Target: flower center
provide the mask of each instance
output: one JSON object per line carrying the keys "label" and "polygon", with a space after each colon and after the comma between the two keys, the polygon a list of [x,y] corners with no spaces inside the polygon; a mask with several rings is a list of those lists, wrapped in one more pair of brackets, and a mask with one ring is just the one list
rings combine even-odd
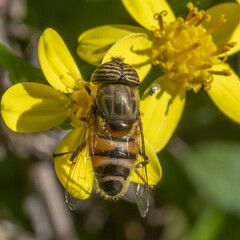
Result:
{"label": "flower center", "polygon": [[180,17],[173,22],[167,25],[163,20],[163,17],[168,13],[165,11],[155,14],[154,17],[158,22],[159,28],[154,31],[152,54],[151,58],[154,65],[159,65],[167,75],[168,79],[170,79],[181,85],[186,90],[192,90],[196,93],[203,86],[205,90],[209,90],[214,77],[214,75],[230,75],[230,71],[227,69],[223,69],[219,71],[215,71],[213,67],[226,61],[227,57],[219,58],[224,56],[227,51],[236,44],[234,43],[230,43],[223,46],[217,47],[213,41],[211,34],[221,26],[226,21],[223,15],[208,29],[206,29],[200,24],[204,21],[209,21],[210,17],[206,12],[200,11],[190,3],[186,5],[189,9],[189,12],[185,20]]}
{"label": "flower center", "polygon": [[71,94],[69,102],[67,108],[68,106],[68,116],[72,119],[71,124],[74,128],[81,126],[86,119],[88,115],[89,110],[91,106],[91,100],[87,91],[85,87],[83,87],[79,90],[75,91]]}

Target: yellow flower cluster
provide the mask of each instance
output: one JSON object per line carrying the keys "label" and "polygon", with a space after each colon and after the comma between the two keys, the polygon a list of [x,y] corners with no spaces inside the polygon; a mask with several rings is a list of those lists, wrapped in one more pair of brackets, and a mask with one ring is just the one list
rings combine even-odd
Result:
{"label": "yellow flower cluster", "polygon": [[[184,107],[187,91],[192,90],[196,93],[201,89],[205,90],[213,101],[221,111],[235,122],[240,123],[240,79],[226,62],[228,56],[233,54],[240,50],[240,4],[229,2],[216,5],[205,11],[197,9],[191,2],[187,5],[189,12],[186,18],[176,17],[166,1],[162,0],[122,0],[125,7],[132,16],[142,27],[123,25],[107,25],[89,30],[79,36],[79,45],[77,50],[80,57],[94,65],[110,62],[112,57],[123,57],[124,62],[134,67],[142,81],[148,73],[153,65],[159,66],[164,74],[155,79],[142,96],[140,108],[142,114],[143,130],[146,141],[146,154],[151,157],[147,168],[150,185],[155,185],[161,180],[161,168],[156,156],[156,152],[160,151],[170,139],[179,121]],[[76,64],[62,39],[54,30],[49,28],[43,32],[40,38],[38,48],[39,61],[43,72],[50,86],[32,82],[16,84],[8,89],[3,96],[1,102],[1,114],[7,126],[15,132],[30,132],[43,131],[57,126],[69,118],[74,129],[63,139],[56,151],[58,155],[55,159],[55,168],[60,181],[72,196],[81,199],[87,199],[91,193],[94,179],[89,153],[89,149],[85,146],[81,148],[84,154],[77,154],[77,159],[73,159],[73,155],[77,152],[84,127],[84,122],[93,103],[85,87],[86,84]],[[69,172],[72,172],[71,189],[67,185]],[[131,181],[138,183],[143,183],[133,174]]]}
{"label": "yellow flower cluster", "polygon": [[170,139],[179,121],[184,107],[186,96],[186,91],[191,90],[197,92],[203,87],[218,108],[226,115],[234,121],[240,124],[240,97],[239,93],[240,87],[239,78],[226,62],[228,56],[240,51],[240,7],[238,3],[227,2],[216,5],[205,11],[200,10],[191,3],[187,5],[189,12],[185,19],[181,17],[176,18],[167,1],[143,0],[121,0],[129,14],[143,27],[136,27],[128,25],[106,25],[91,29],[81,34],[79,38],[78,54],[84,60],[94,65],[107,61],[113,56],[121,56],[131,65],[135,68],[142,81],[150,70],[152,65],[158,65],[165,74],[158,77],[145,92],[142,98],[140,110],[143,114],[144,134],[147,139],[151,139],[151,143],[156,152],[160,151]]}
{"label": "yellow flower cluster", "polygon": [[[71,199],[87,199],[90,195],[92,191],[94,183],[94,175],[91,158],[89,153],[90,141],[87,135],[85,120],[89,113],[93,100],[87,91],[88,83],[84,81],[78,68],[61,37],[53,29],[49,28],[44,31],[39,40],[38,51],[39,61],[44,74],[46,78],[51,86],[38,83],[30,82],[19,83],[9,88],[4,94],[1,101],[1,113],[4,120],[7,125],[11,130],[24,133],[42,131],[50,129],[57,126],[69,118],[74,129],[68,133],[60,143],[54,155],[54,163],[56,172],[60,181],[67,191],[66,199],[70,208],[74,209],[76,201]],[[149,185],[154,186],[161,180],[161,167],[156,154],[149,142],[145,139],[145,152],[151,161],[147,164],[146,169],[149,175],[147,180]],[[139,177],[140,168],[128,176],[129,180],[137,184],[142,185],[146,181]],[[141,213],[144,217],[148,208],[148,203],[144,209],[143,207]],[[143,159],[140,155],[135,164],[140,165]],[[146,171],[144,166],[141,171]]]}

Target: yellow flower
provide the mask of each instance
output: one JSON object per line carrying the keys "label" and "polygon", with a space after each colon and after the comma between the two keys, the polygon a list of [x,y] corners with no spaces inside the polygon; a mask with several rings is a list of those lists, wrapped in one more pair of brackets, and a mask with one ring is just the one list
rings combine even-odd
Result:
{"label": "yellow flower", "polygon": [[142,96],[141,111],[143,113],[144,131],[145,136],[150,139],[155,151],[160,151],[165,145],[174,132],[182,113],[186,97],[186,91],[191,90],[198,92],[202,87],[221,111],[235,122],[240,123],[240,82],[238,77],[226,62],[228,56],[240,50],[240,6],[236,3],[223,3],[212,7],[206,11],[198,10],[191,2],[187,5],[189,12],[185,19],[181,17],[176,18],[166,1],[162,0],[121,0],[132,17],[144,28],[125,25],[107,25],[89,30],[80,35],[79,39],[78,53],[80,57],[92,64],[108,61],[113,56],[121,56],[136,69],[142,81],[153,65],[158,65],[164,73],[155,80]]}
{"label": "yellow flower", "polygon": [[[19,83],[9,88],[4,94],[1,101],[1,111],[2,117],[6,124],[11,130],[24,133],[42,131],[55,127],[62,123],[67,117],[71,119],[71,124],[75,129],[69,132],[60,143],[56,151],[58,156],[54,158],[54,163],[56,172],[59,179],[62,184],[72,196],[80,199],[84,199],[88,198],[92,191],[94,177],[91,159],[89,155],[89,147],[86,143],[82,151],[83,155],[77,155],[77,159],[71,159],[73,155],[65,153],[74,153],[79,147],[81,140],[82,129],[84,129],[84,120],[87,116],[92,104],[92,100],[84,86],[89,85],[82,78],[82,76],[75,62],[62,39],[54,30],[49,28],[44,31],[39,40],[38,51],[39,61],[43,72],[47,80],[51,86],[32,82]],[[148,180],[150,185],[155,185],[161,180],[161,167],[157,157],[150,144],[146,140],[146,153],[150,160],[149,164],[147,164],[147,169],[149,177]],[[130,178],[131,181],[142,184],[139,178],[135,172]],[[70,177],[69,173],[73,165],[75,166]],[[140,157],[138,161],[144,161]],[[73,160],[77,162],[72,165]],[[66,182],[70,183],[68,188]]]}
{"label": "yellow flower", "polygon": [[[38,48],[39,61],[46,78],[51,86],[38,83],[30,82],[19,83],[9,88],[4,94],[1,101],[1,112],[3,119],[8,127],[13,131],[25,133],[43,131],[57,126],[63,122],[68,116],[71,116],[74,123],[77,122],[73,115],[73,109],[76,108],[77,100],[73,103],[72,99],[79,95],[81,97],[84,93],[81,87],[84,83],[81,74],[76,65],[65,44],[58,34],[52,29],[46,29],[40,38]],[[89,109],[89,103],[85,101],[85,107]],[[81,115],[82,111],[75,114],[76,119],[76,114]],[[81,95],[77,93],[81,90]],[[86,93],[84,97],[89,97]],[[82,102],[78,104],[81,106]],[[77,126],[81,125],[79,122]]]}

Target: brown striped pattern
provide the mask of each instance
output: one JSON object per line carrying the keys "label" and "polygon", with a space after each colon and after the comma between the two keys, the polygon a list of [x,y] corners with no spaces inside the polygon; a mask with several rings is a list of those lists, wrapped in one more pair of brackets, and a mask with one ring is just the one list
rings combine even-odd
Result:
{"label": "brown striped pattern", "polygon": [[129,65],[124,63],[120,58],[112,58],[112,61],[110,62],[105,63],[99,66],[93,73],[91,79],[92,82],[99,83],[105,83],[103,82],[112,83],[121,83],[129,85],[139,86],[140,82],[137,74],[133,67]]}
{"label": "brown striped pattern", "polygon": [[110,198],[120,194],[129,175],[132,170],[137,159],[138,153],[138,139],[136,136],[135,138],[127,137],[119,139],[112,139],[109,135],[99,134],[92,132],[90,144],[90,153],[96,178],[98,182],[99,187],[103,192],[107,198]]}

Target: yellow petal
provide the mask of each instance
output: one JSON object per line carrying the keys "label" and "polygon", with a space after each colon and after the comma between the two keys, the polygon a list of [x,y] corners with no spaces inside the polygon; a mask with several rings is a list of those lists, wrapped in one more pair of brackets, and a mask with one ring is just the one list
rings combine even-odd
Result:
{"label": "yellow petal", "polygon": [[142,28],[128,25],[105,25],[103,26],[97,27],[86,31],[81,34],[78,39],[78,45],[79,43],[77,50],[78,55],[84,60],[89,63],[96,66],[100,65],[103,58],[106,53],[113,44],[123,37],[132,33],[137,32],[143,32],[147,31]]}
{"label": "yellow petal", "polygon": [[159,90],[152,95],[149,95],[150,88],[146,90],[141,100],[140,109],[142,113],[142,119],[143,125],[144,135],[149,141],[155,151],[155,152],[159,152],[167,143],[171,137],[178,123],[182,113],[184,107],[185,101],[185,92],[181,88],[177,88],[176,84],[167,79],[168,78],[164,75],[156,80],[159,84]]}
{"label": "yellow petal", "polygon": [[[146,138],[144,139],[145,145],[145,153],[148,158],[149,158],[149,162],[146,166],[147,172],[147,178],[145,172],[145,167],[141,168],[137,168],[138,174],[135,172],[133,172],[135,173],[131,176],[130,181],[144,185],[144,183],[140,177],[137,175],[140,174],[148,184],[152,186],[157,185],[157,183],[161,180],[162,174],[162,169],[159,161],[157,156],[149,142],[148,142]],[[137,164],[143,162],[143,158],[139,156]]]}
{"label": "yellow petal", "polygon": [[80,145],[86,141],[81,138],[82,130],[84,128],[77,128],[68,133],[60,143],[54,155],[54,164],[56,173],[60,181],[63,186],[74,198],[83,199],[87,199],[90,195],[92,191],[93,183],[93,171],[91,159],[89,155],[89,147],[87,143],[83,148],[82,151],[77,154],[74,159],[71,159],[74,153]]}
{"label": "yellow petal", "polygon": [[222,14],[224,15],[227,21],[227,22],[221,25],[217,30],[213,32],[213,39],[217,46],[221,46],[227,43],[232,42],[236,42],[237,44],[232,48],[230,50],[227,54],[230,55],[240,50],[240,8],[239,4],[235,3],[233,3],[227,2],[229,3],[224,3],[216,5],[207,10],[207,13],[211,15],[211,21],[209,22],[204,22],[203,26],[208,29],[220,18]]}
{"label": "yellow petal", "polygon": [[167,15],[165,16],[164,17],[164,22],[169,23],[175,20],[175,17],[173,12],[167,2],[168,1],[160,0],[122,0],[123,3],[126,9],[137,22],[147,29],[152,31],[159,27],[158,22],[154,19],[154,15],[155,13],[159,13],[163,11],[167,11]]}
{"label": "yellow petal", "polygon": [[82,77],[75,62],[62,39],[56,31],[50,28],[49,28],[44,31],[39,40],[38,47],[38,51],[39,61],[43,72],[49,83],[56,89],[62,92],[67,93],[71,93],[75,87],[78,81],[82,80]]}
{"label": "yellow petal", "polygon": [[[228,76],[214,75],[214,79],[208,92],[209,95],[213,101],[222,112],[235,122],[240,123],[240,80],[238,76],[231,69],[231,76]],[[214,70],[220,70],[225,69],[229,66],[225,65],[220,65]]]}
{"label": "yellow petal", "polygon": [[35,83],[19,83],[9,88],[4,94],[1,101],[1,111],[2,117],[8,127],[13,131],[26,133],[27,132],[34,132],[47,130],[57,126],[67,118],[67,112],[65,107],[68,99],[65,95],[61,93],[49,86],[43,84]]}
{"label": "yellow petal", "polygon": [[153,42],[148,39],[148,35],[143,33],[134,33],[129,35],[128,35],[116,42],[109,50],[106,54],[102,62],[102,63],[109,62],[111,61],[112,57],[116,57],[121,58],[125,61],[124,62],[132,66],[137,72],[139,76],[141,82],[150,70],[151,68],[151,64],[149,56],[149,52],[151,49],[152,43]]}

